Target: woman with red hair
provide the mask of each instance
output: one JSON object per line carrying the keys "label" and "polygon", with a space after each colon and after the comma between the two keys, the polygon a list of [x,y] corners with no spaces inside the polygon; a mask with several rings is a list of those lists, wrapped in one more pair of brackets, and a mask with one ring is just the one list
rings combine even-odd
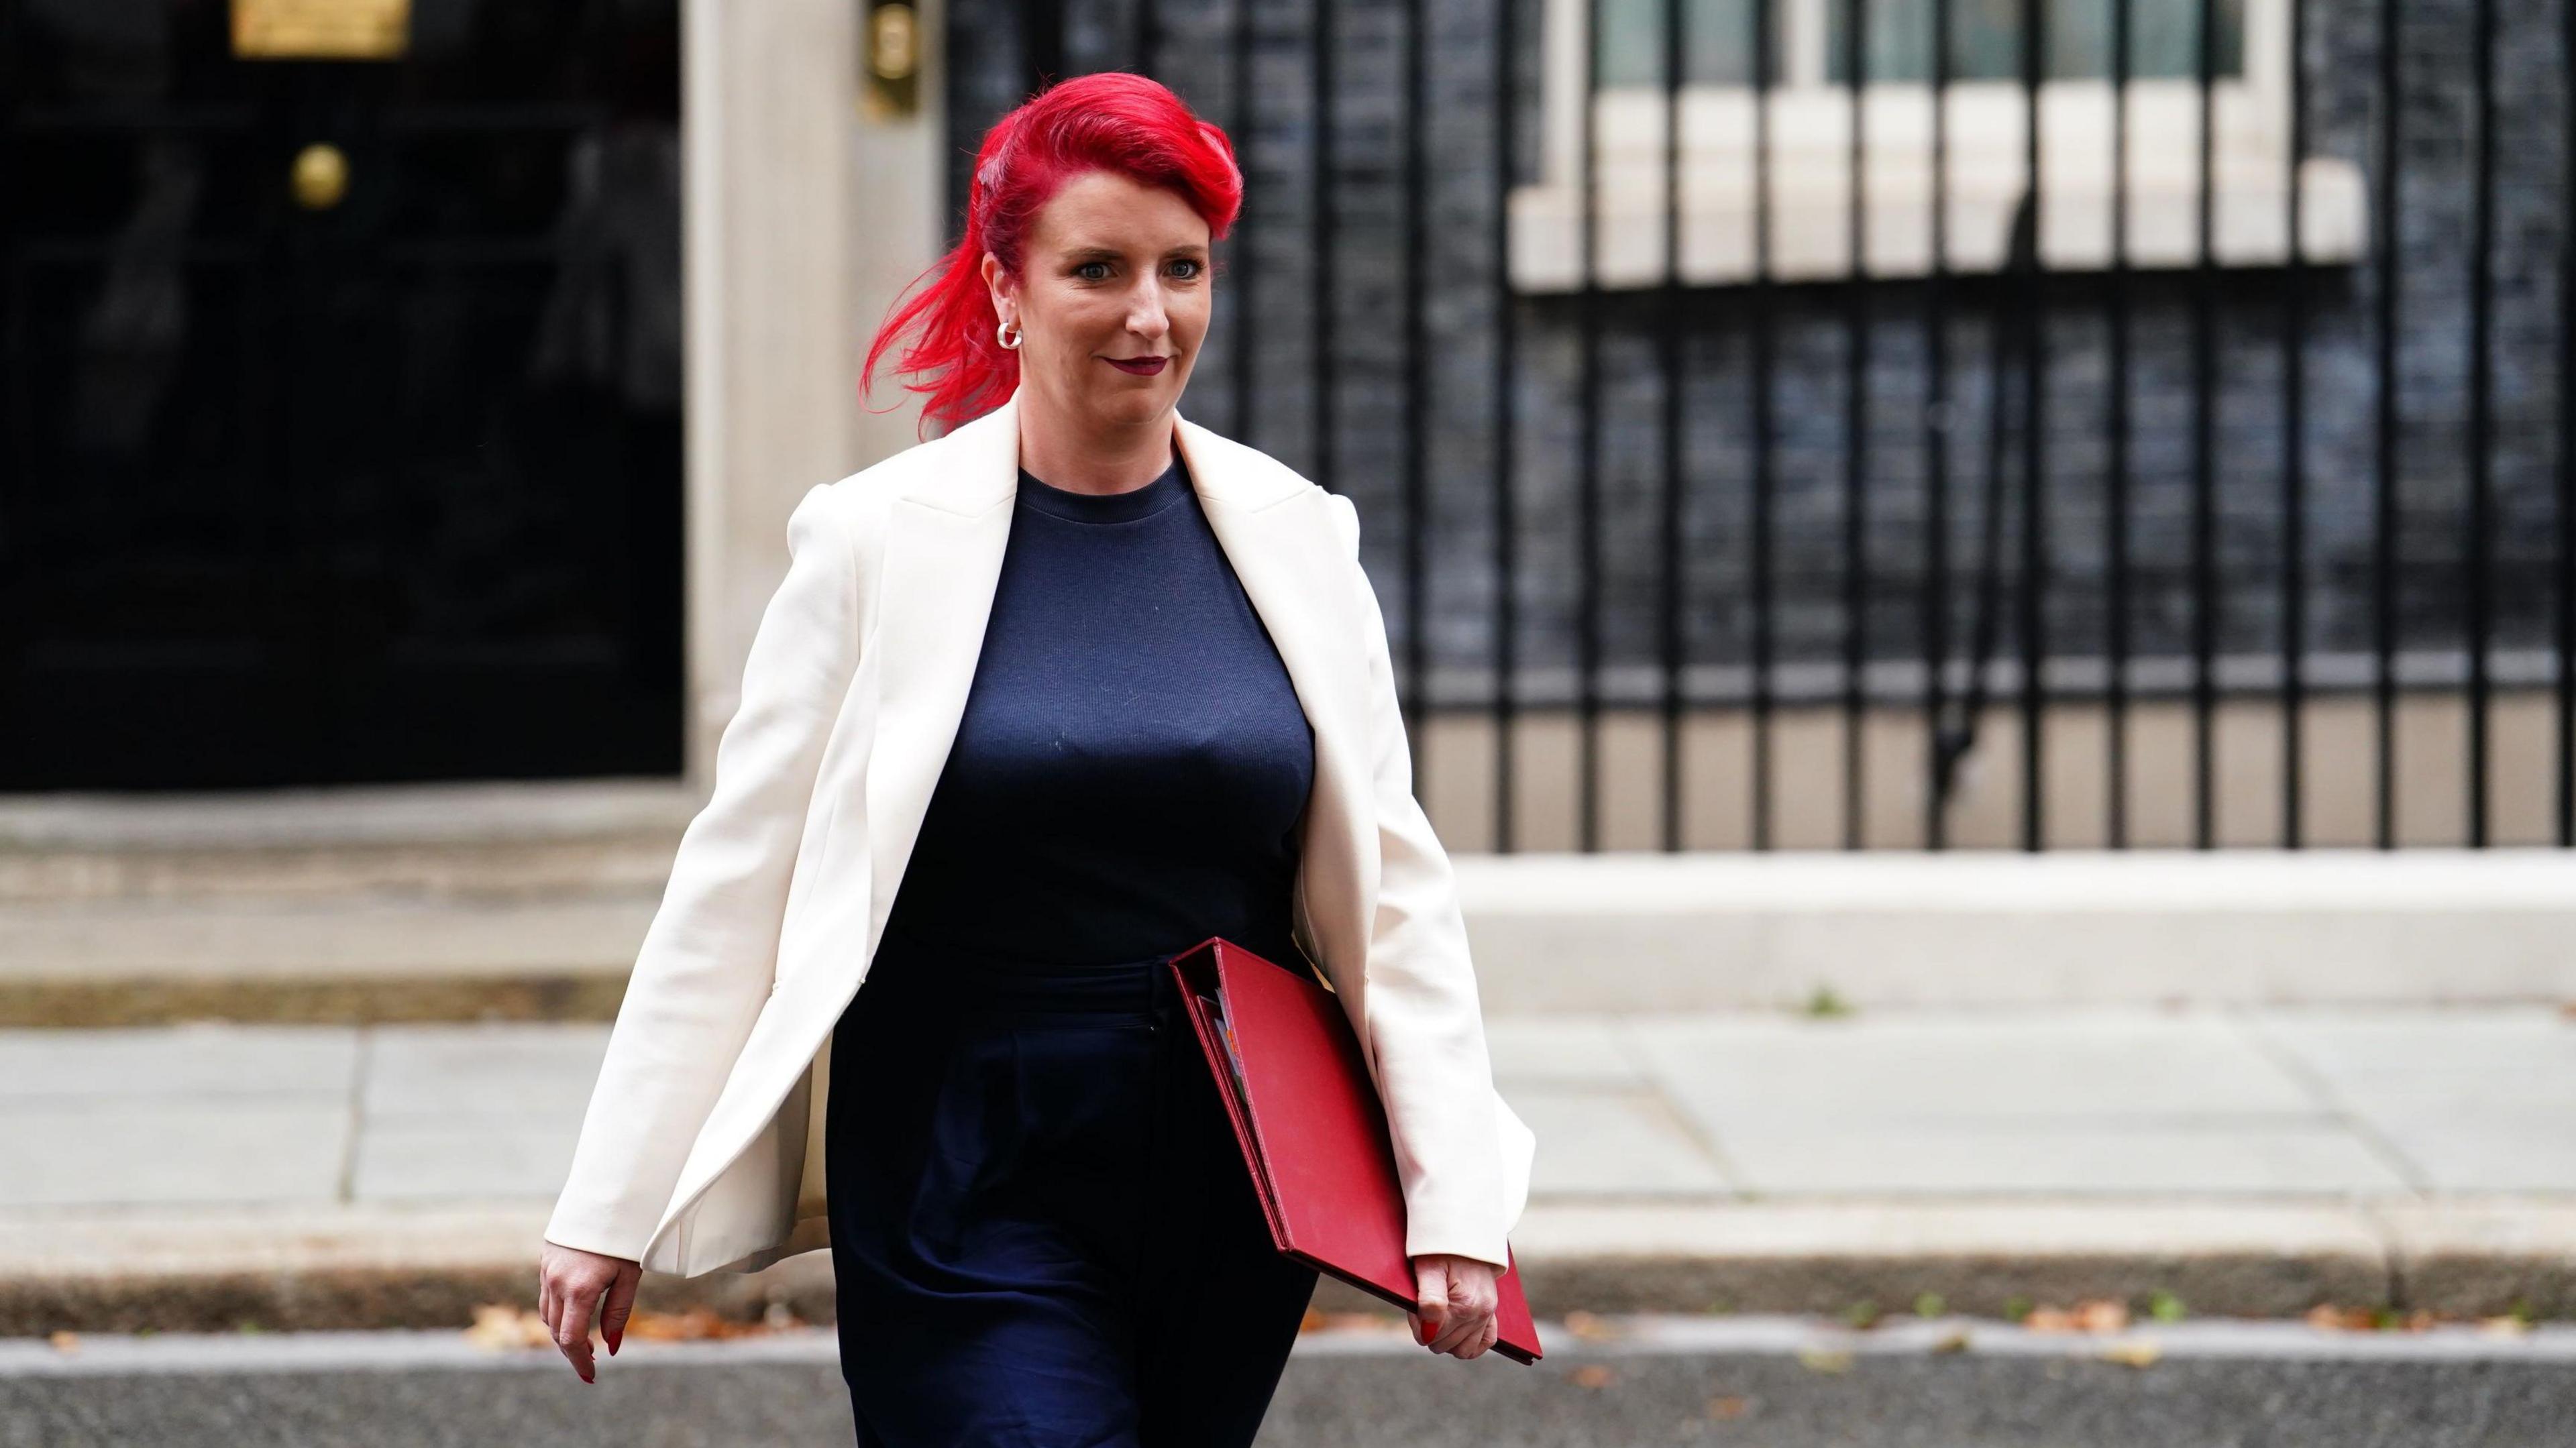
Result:
{"label": "woman with red hair", "polygon": [[640,1270],[749,1269],[819,1245],[833,1252],[842,1367],[862,1446],[1250,1444],[1315,1288],[1316,1271],[1279,1252],[1166,962],[1213,936],[1322,972],[1351,1021],[1389,1119],[1417,1282],[1416,1341],[1466,1359],[1494,1343],[1495,1279],[1526,1192],[1531,1136],[1494,1092],[1452,869],[1414,797],[1382,619],[1358,557],[1356,512],[1270,458],[1183,420],[1177,407],[1212,317],[1213,255],[1243,200],[1231,142],[1153,80],[1110,72],[1056,84],[998,121],[980,147],[961,241],[875,337],[862,383],[894,344],[936,438],[809,495],[790,522],[791,568],[756,637],[708,806],[691,825],[629,988],[545,1249],[542,1310],[586,1380],[594,1305],[614,1351]]}

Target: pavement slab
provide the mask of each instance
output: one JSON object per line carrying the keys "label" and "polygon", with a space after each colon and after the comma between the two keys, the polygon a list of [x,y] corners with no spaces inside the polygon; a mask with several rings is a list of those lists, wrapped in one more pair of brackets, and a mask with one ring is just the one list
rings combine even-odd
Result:
{"label": "pavement slab", "polygon": [[1641,1089],[1594,1090],[1512,1085],[1501,1087],[1517,1113],[1546,1146],[1535,1155],[1531,1190],[1535,1196],[1644,1195],[1722,1196],[1734,1189],[1715,1158],[1694,1137],[1690,1126],[1661,1094]]}
{"label": "pavement slab", "polygon": [[507,1023],[387,1025],[367,1030],[363,1108],[372,1121],[424,1116],[448,1120],[461,1115],[568,1118],[577,1122],[585,1108],[608,1041],[608,1029],[591,1023]]}
{"label": "pavement slab", "polygon": [[1654,1077],[1713,1127],[1789,1118],[1888,1121],[2053,1119],[2154,1121],[2190,1117],[2292,1118],[2324,1115],[2324,1102],[2241,1033],[2230,1018],[2218,1013],[2087,1012],[1888,1013],[1848,1019],[1704,1016],[1636,1019],[1628,1028],[1636,1050]]}
{"label": "pavement slab", "polygon": [[[1841,1019],[1766,1012],[1496,1016],[1487,1027],[1498,1086],[1539,1137],[1531,1206],[1513,1237],[1535,1297],[1596,1310],[1732,1307],[1821,1312],[1936,1293],[1967,1309],[2170,1290],[2209,1312],[2292,1315],[2320,1303],[2576,1314],[2576,1022],[2552,1007],[2185,1009],[2086,1006],[1865,1012]],[[373,1326],[455,1320],[475,1302],[532,1293],[536,1239],[563,1178],[609,1030],[604,1023],[490,1023],[351,1026],[200,1025],[0,1032],[0,1328],[240,1322]],[[828,1313],[828,1258],[818,1252],[755,1275],[653,1282],[660,1299],[756,1312],[770,1300]]]}
{"label": "pavement slab", "polygon": [[1763,1194],[1912,1196],[2003,1193],[2174,1196],[2330,1197],[2404,1191],[2406,1183],[2352,1133],[2330,1122],[2144,1121],[2111,1128],[2097,1121],[2046,1119],[2004,1127],[1977,1121],[1860,1122],[1819,1128],[1817,1122],[1758,1122],[1717,1133],[1747,1184]]}
{"label": "pavement slab", "polygon": [[327,1202],[345,1199],[344,1168],[352,1129],[346,1101],[208,1097],[195,1100],[84,1099],[65,1104],[10,1104],[0,1120],[0,1209],[145,1204],[214,1204],[268,1202]]}
{"label": "pavement slab", "polygon": [[0,1106],[14,1110],[29,1102],[101,1097],[180,1100],[215,1095],[234,1097],[288,1093],[344,1099],[356,1080],[360,1044],[355,1030],[197,1022],[185,1026],[67,1031],[44,1029],[0,1030]]}

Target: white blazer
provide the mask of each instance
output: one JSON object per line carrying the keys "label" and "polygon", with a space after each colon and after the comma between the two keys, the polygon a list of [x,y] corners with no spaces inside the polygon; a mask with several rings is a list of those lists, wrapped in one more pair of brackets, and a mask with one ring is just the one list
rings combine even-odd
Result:
{"label": "white blazer", "polygon": [[[755,630],[736,712],[720,737],[712,795],[685,831],[627,988],[546,1239],[679,1274],[751,1270],[828,1244],[821,1164],[829,1033],[865,977],[967,700],[1014,513],[1018,468],[1017,397],[951,432],[807,494],[789,519],[790,568]],[[1408,1217],[1406,1251],[1454,1253],[1499,1264],[1526,1198],[1535,1137],[1495,1091],[1452,865],[1415,798],[1382,617],[1359,559],[1356,509],[1259,451],[1180,419],[1176,439],[1215,534],[1276,646],[1313,730],[1316,758],[1292,916],[1297,939],[1336,990],[1388,1115]]]}

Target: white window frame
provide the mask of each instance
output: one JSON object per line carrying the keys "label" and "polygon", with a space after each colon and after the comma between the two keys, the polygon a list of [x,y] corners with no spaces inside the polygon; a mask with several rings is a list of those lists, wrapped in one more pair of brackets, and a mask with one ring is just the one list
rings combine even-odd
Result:
{"label": "white window frame", "polygon": [[[1766,91],[1770,210],[1768,276],[1783,281],[1834,280],[1850,276],[1850,87],[1825,80],[1826,0],[1777,0],[1783,22],[1779,81]],[[2288,261],[2289,0],[2245,0],[2244,74],[2214,83],[2213,260],[2221,266],[2276,266]],[[1544,0],[1541,181],[1511,189],[1512,283],[1524,293],[1568,292],[1579,288],[1581,99],[1588,53],[1587,0]],[[1754,280],[1754,90],[1744,85],[1687,84],[1682,92],[1680,283],[1729,286]],[[2007,266],[2010,223],[2025,186],[2026,93],[2020,83],[1975,80],[1946,85],[1946,271],[1991,273]],[[1602,288],[1654,287],[1664,281],[1666,90],[1656,86],[1605,88],[1593,98],[1597,188],[1594,275]],[[2114,89],[2109,79],[2049,80],[2041,85],[2042,261],[2057,271],[2105,270],[2112,263]],[[2128,158],[2127,262],[2138,268],[2190,267],[2198,260],[2200,95],[2197,79],[2133,78],[2125,88]],[[1918,82],[1871,82],[1865,88],[1864,260],[1871,277],[1916,278],[1932,271],[1932,86]],[[2363,256],[2368,234],[2362,175],[2351,161],[2313,156],[2300,161],[2302,261],[2341,264]]]}

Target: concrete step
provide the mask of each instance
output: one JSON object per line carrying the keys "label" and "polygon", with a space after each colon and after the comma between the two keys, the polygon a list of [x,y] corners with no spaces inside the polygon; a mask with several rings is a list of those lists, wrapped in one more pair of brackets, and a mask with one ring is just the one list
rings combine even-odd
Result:
{"label": "concrete step", "polygon": [[[1485,1010],[1495,1015],[1696,1011],[1746,1008],[2190,1004],[2488,1004],[2576,1001],[2576,851],[2271,852],[1462,855],[1455,862]],[[697,801],[673,785],[457,785],[203,801],[54,799],[0,803],[0,1024],[123,1025],[196,1018],[264,1020],[608,1019]]]}
{"label": "concrete step", "polygon": [[[2288,1448],[2563,1448],[2576,1413],[2576,1328],[2349,1333],[2291,1324],[2177,1324],[2110,1335],[2041,1333],[1985,1322],[1933,1318],[1860,1332],[1808,1319],[1639,1317],[1541,1325],[1546,1355],[1538,1365],[1434,1357],[1395,1327],[1326,1329],[1300,1336],[1258,1439],[1265,1448],[1480,1445],[1490,1448],[1599,1448],[1724,1443],[1783,1448],[2063,1448],[2143,1448],[2252,1443]],[[17,1448],[121,1445],[430,1448],[510,1442],[635,1446],[850,1442],[853,1431],[832,1334],[802,1329],[723,1342],[631,1342],[585,1386],[553,1350],[481,1348],[459,1333],[310,1334],[0,1342],[0,1445]]]}
{"label": "concrete step", "polygon": [[0,1026],[120,1026],[195,1020],[331,1022],[610,1018],[697,799],[678,785],[654,780],[374,787],[193,796],[46,795],[0,800]]}
{"label": "concrete step", "polygon": [[0,906],[27,904],[329,900],[333,897],[478,900],[659,891],[698,799],[679,784],[657,781],[577,781],[374,787],[198,795],[115,795],[68,793],[0,799]]}
{"label": "concrete step", "polygon": [[[2319,1306],[2428,1312],[2464,1319],[2519,1313],[2539,1319],[2576,1319],[2576,1207],[2512,1202],[2387,1204],[2366,1209],[2267,1203],[2025,1201],[1945,1203],[1532,1204],[1513,1235],[1532,1306],[1540,1312],[1774,1312],[1844,1315],[1865,1303],[1892,1312],[1936,1295],[1952,1310],[2002,1318],[2016,1305],[2115,1300],[2140,1308],[2167,1293],[2197,1316],[2292,1318]],[[536,1304],[534,1264],[548,1208],[545,1202],[284,1209],[85,1209],[0,1215],[0,1337],[75,1331],[224,1331],[463,1326],[481,1303]],[[829,1253],[795,1256],[758,1274],[646,1275],[638,1302],[651,1310],[710,1308],[731,1320],[758,1321],[774,1308],[815,1323],[834,1317]],[[1316,1299],[1325,1312],[1380,1311],[1377,1301],[1327,1278]]]}
{"label": "concrete step", "polygon": [[648,887],[533,898],[416,898],[356,893],[0,903],[0,1027],[119,1027],[201,1020],[314,1024],[494,1020],[611,1020],[660,896],[658,880]]}
{"label": "concrete step", "polygon": [[1459,882],[1486,1010],[1495,1014],[1630,1013],[1796,1006],[1823,998],[1859,1005],[2496,1003],[2576,1000],[2576,953],[2563,948],[2576,924],[2576,851],[2414,850],[1858,853],[1531,855],[1459,860]]}

